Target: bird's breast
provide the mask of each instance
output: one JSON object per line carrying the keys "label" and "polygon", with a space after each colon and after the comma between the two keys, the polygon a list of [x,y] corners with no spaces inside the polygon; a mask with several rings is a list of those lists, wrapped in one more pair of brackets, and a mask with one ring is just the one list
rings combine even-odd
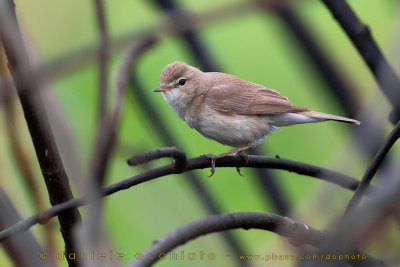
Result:
{"label": "bird's breast", "polygon": [[173,89],[162,93],[165,101],[166,101],[166,103],[170,105],[174,112],[192,128],[194,128],[196,124],[197,120],[197,118],[195,110],[193,106],[191,106],[192,101],[191,101],[190,97],[185,95],[178,91],[178,89]]}

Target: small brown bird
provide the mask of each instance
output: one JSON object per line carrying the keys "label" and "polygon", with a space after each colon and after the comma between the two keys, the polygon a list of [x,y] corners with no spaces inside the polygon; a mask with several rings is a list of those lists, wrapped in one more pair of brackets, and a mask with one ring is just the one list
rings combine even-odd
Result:
{"label": "small brown bird", "polygon": [[306,108],[294,105],[286,97],[275,91],[258,84],[246,81],[235,76],[223,73],[213,72],[204,72],[183,62],[175,62],[168,65],[162,70],[160,86],[154,89],[153,92],[161,92],[166,102],[171,106],[175,113],[191,127],[195,129],[204,136],[225,145],[236,147],[236,149],[218,155],[208,154],[201,154],[212,160],[211,177],[214,173],[216,159],[235,153],[241,156],[248,162],[248,157],[241,151],[255,146],[263,140],[271,131],[276,131],[278,126],[286,126],[305,123],[312,123],[330,120],[340,121],[349,123],[360,124],[359,121],[339,116],[312,111]]}

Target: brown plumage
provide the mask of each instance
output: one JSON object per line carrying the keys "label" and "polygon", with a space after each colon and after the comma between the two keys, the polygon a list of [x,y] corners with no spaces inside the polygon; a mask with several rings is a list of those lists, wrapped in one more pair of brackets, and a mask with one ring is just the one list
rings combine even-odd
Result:
{"label": "brown plumage", "polygon": [[216,159],[235,152],[239,153],[245,149],[256,145],[278,126],[286,126],[295,124],[321,122],[327,120],[332,120],[360,124],[359,121],[335,115],[317,112],[292,104],[287,98],[276,91],[255,83],[249,82],[229,74],[213,72],[203,72],[183,62],[175,62],[166,66],[161,73],[161,85],[153,91],[162,93],[165,100],[177,114],[180,118],[187,122],[189,126],[197,130],[206,137],[226,145],[237,147],[236,149],[216,156],[207,154],[206,156],[212,159],[213,173]]}

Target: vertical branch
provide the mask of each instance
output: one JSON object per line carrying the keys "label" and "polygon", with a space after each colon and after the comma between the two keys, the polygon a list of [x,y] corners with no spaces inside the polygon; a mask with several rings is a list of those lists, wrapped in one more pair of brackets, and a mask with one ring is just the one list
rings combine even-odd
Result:
{"label": "vertical branch", "polygon": [[[49,194],[50,202],[53,205],[67,201],[73,198],[71,188],[52,133],[44,106],[38,93],[39,85],[33,74],[17,21],[15,13],[14,4],[11,0],[0,0],[0,35],[4,45],[4,49],[7,56],[9,69],[14,81],[29,130],[39,163],[47,188]],[[64,240],[66,253],[75,251],[72,236],[73,226],[81,221],[78,209],[72,209],[72,210],[64,212],[58,217],[60,224],[60,230]],[[69,259],[68,260],[70,266],[76,266],[77,262]]]}
{"label": "vertical branch", "polygon": [[385,58],[372,37],[369,27],[362,23],[345,0],[321,0],[328,8],[332,14],[342,27],[357,49],[374,75],[377,82],[385,95],[394,108],[390,116],[390,120],[395,124],[400,118],[400,81],[395,73]]}
{"label": "vertical branch", "polygon": [[99,148],[102,144],[106,142],[105,138],[109,137],[102,133],[108,129],[107,104],[107,66],[109,50],[109,38],[106,23],[105,12],[103,4],[103,0],[95,0],[96,16],[100,34],[99,41],[99,50],[98,52],[99,68],[98,113],[98,122],[95,141],[95,145],[91,161],[89,167],[89,172],[91,179],[98,180],[100,187],[104,178],[106,169],[102,165],[100,161]]}
{"label": "vertical branch", "polygon": [[117,73],[116,83],[117,95],[116,102],[111,116],[111,120],[104,121],[103,131],[98,132],[98,144],[96,145],[92,160],[91,168],[96,168],[88,170],[91,174],[88,181],[87,195],[90,203],[92,205],[88,211],[88,220],[86,224],[81,230],[80,244],[85,249],[94,249],[98,242],[101,224],[101,187],[104,181],[108,164],[110,160],[112,151],[115,144],[117,128],[125,96],[126,86],[129,74],[137,61],[144,51],[155,43],[155,37],[147,37],[139,40],[127,48],[125,53],[123,62]]}
{"label": "vertical branch", "polygon": [[[14,100],[10,93],[8,98],[4,100],[3,108],[3,112],[5,123],[5,127],[13,156],[19,168],[19,170],[31,196],[30,197],[33,201],[35,207],[37,211],[42,211],[46,209],[45,201],[42,196],[40,190],[34,171],[31,160],[22,146],[23,140],[21,140],[17,126],[17,119]],[[7,74],[6,60],[2,44],[0,43],[0,74],[5,84],[3,90],[11,91],[12,85],[11,77]],[[55,238],[52,229],[52,223],[45,225],[45,236],[47,245],[47,249],[51,255],[55,255]],[[53,265],[55,265],[55,258],[49,259],[49,260],[53,261]]]}
{"label": "vertical branch", "polygon": [[98,114],[99,124],[104,123],[106,119],[107,105],[107,67],[109,51],[110,44],[106,21],[104,6],[103,0],[95,0],[95,4],[97,21],[99,30],[99,44],[98,48],[99,72],[99,79],[98,106]]}

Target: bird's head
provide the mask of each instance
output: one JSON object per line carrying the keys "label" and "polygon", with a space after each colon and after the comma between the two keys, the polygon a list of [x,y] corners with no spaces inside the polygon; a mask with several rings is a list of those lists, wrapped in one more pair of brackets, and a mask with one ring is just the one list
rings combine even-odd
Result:
{"label": "bird's head", "polygon": [[162,92],[168,94],[168,92],[181,95],[187,97],[195,96],[196,91],[199,87],[201,76],[203,73],[198,69],[194,67],[190,66],[183,62],[178,61],[167,65],[161,72],[160,86],[154,89],[153,92]]}

